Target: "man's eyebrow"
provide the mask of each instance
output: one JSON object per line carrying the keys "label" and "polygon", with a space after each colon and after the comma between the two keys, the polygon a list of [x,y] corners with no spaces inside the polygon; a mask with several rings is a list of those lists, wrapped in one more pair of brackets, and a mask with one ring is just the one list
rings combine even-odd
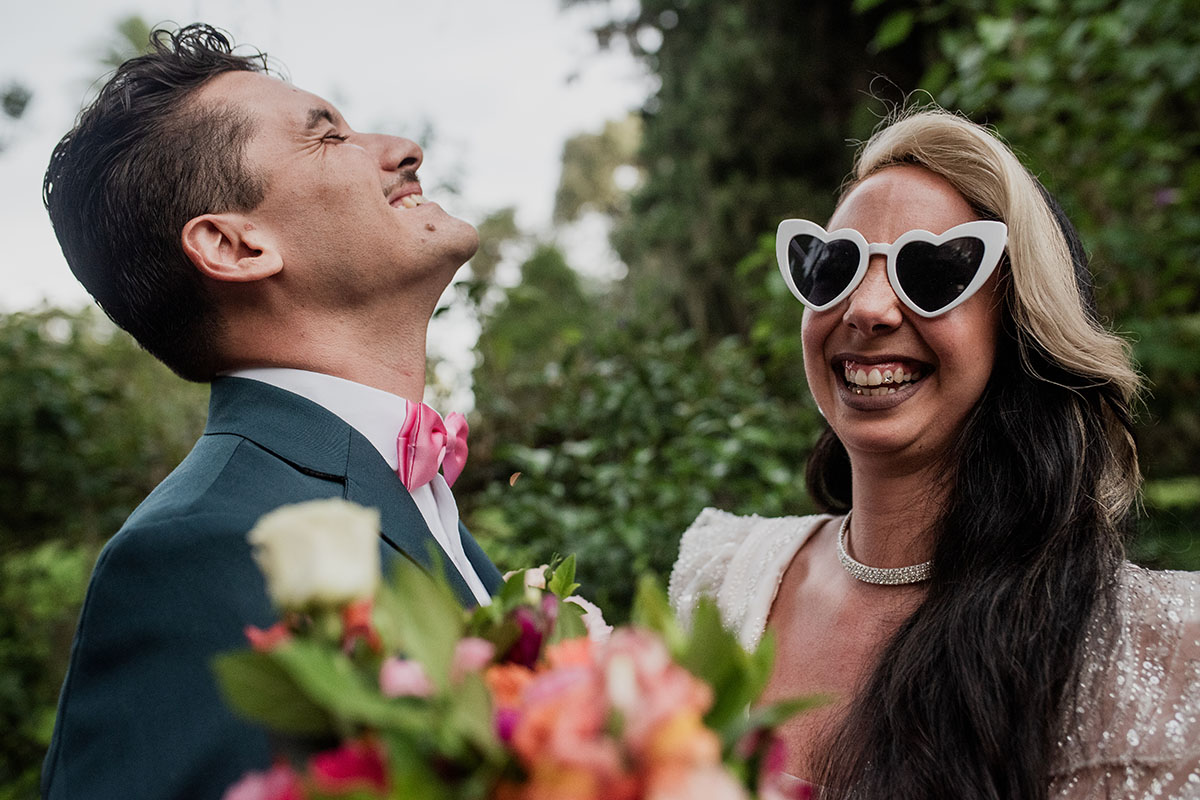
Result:
{"label": "man's eyebrow", "polygon": [[330,109],[323,107],[314,107],[309,110],[307,116],[307,121],[305,126],[305,130],[311,130],[317,126],[321,121],[327,121],[331,124],[336,125],[337,121],[333,113]]}

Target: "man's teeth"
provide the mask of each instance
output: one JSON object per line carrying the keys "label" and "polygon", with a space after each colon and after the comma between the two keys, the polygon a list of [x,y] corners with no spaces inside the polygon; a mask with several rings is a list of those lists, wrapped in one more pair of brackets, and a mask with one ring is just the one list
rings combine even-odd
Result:
{"label": "man's teeth", "polygon": [[414,208],[427,202],[422,194],[409,194],[400,198],[400,204],[406,208]]}
{"label": "man's teeth", "polygon": [[845,381],[854,393],[860,395],[877,396],[894,393],[898,385],[918,380],[921,376],[919,368],[908,372],[902,367],[880,369],[876,368],[864,369],[844,365],[844,373]]}

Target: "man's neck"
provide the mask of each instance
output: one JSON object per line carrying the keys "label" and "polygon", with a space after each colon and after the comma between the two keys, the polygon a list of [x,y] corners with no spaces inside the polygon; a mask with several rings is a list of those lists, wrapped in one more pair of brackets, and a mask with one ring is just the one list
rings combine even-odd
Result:
{"label": "man's neck", "polygon": [[331,375],[385,391],[412,401],[422,401],[425,382],[427,319],[419,324],[363,325],[360,319],[342,318],[337,320],[322,320],[309,324],[293,324],[284,332],[265,331],[246,338],[246,342],[232,341],[228,349],[232,352],[246,354],[229,359],[228,371],[255,367],[286,367]]}

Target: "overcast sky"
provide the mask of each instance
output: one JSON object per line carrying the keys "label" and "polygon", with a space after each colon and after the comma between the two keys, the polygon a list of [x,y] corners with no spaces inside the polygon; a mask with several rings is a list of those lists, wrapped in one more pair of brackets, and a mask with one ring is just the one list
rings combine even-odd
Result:
{"label": "overcast sky", "polygon": [[[518,220],[526,229],[547,232],[563,141],[575,132],[599,130],[603,122],[640,106],[650,89],[647,77],[625,51],[599,53],[588,26],[611,11],[605,2],[561,12],[557,0],[211,0],[6,0],[0,10],[0,86],[16,80],[33,89],[33,100],[24,117],[14,124],[0,123],[5,146],[0,163],[0,312],[42,304],[83,305],[88,299],[66,268],[40,201],[41,178],[54,143],[69,128],[92,81],[104,70],[98,63],[119,19],[137,13],[148,21],[207,22],[231,32],[236,41],[265,49],[297,85],[335,102],[353,127],[417,136],[430,124],[435,134],[426,149],[425,187],[453,180],[462,192],[456,197],[431,196],[454,214],[476,222],[490,211],[512,204],[518,208]],[[602,239],[576,248],[575,260],[604,259]],[[626,10],[634,0],[615,0],[610,9]]]}

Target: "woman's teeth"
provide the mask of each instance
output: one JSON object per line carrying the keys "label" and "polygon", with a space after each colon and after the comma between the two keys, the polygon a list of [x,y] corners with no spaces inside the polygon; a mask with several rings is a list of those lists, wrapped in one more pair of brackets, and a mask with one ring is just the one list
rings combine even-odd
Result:
{"label": "woman's teeth", "polygon": [[919,367],[910,371],[900,366],[892,368],[856,368],[848,364],[843,364],[844,376],[848,388],[857,395],[876,396],[894,393],[899,385],[919,380],[921,373]]}

